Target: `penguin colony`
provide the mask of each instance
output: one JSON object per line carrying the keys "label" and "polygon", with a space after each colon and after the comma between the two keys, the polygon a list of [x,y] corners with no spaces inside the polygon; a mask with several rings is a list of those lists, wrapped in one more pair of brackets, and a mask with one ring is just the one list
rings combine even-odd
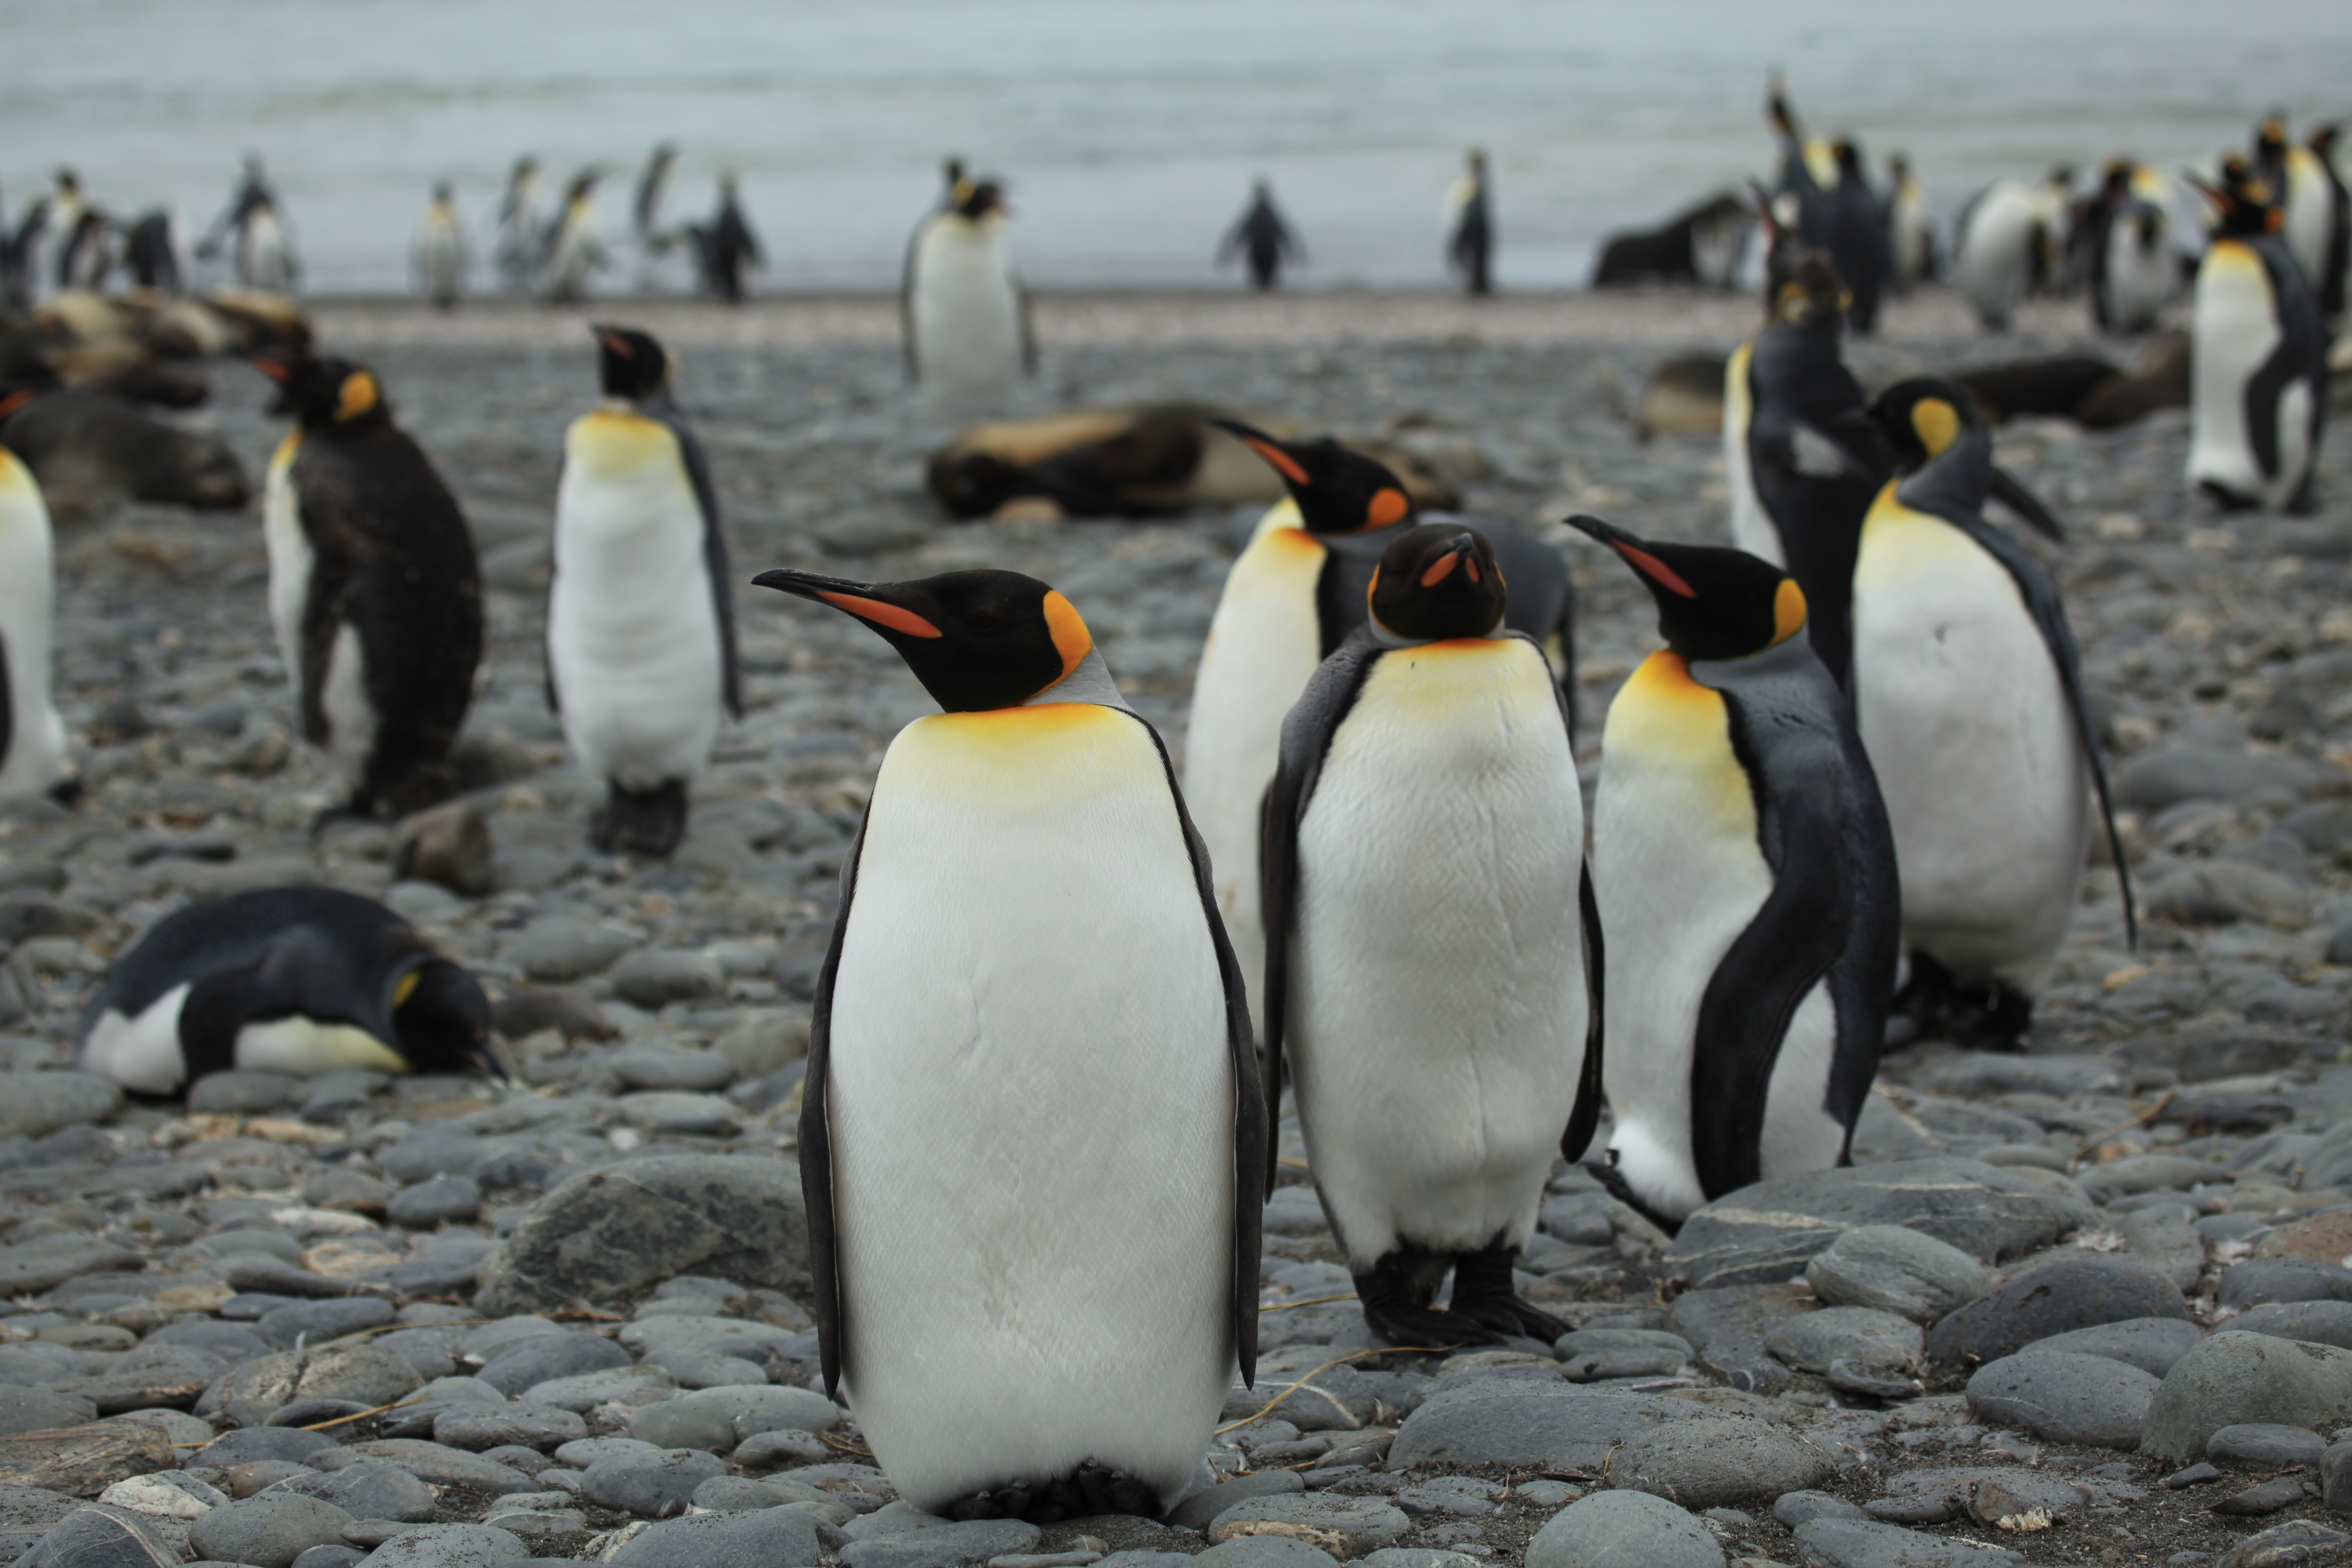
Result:
{"label": "penguin colony", "polygon": [[[2077,899],[2095,803],[2116,835],[2078,656],[2050,577],[1984,510],[1995,499],[2053,539],[2057,520],[1994,466],[1984,420],[1957,386],[1919,377],[1868,396],[1843,363],[1839,338],[1921,258],[1864,223],[1857,150],[1809,142],[1777,94],[1784,189],[1759,204],[1769,254],[1762,324],[1726,371],[1730,549],[1645,538],[1595,517],[1565,520],[1637,578],[1657,605],[1659,642],[1610,703],[1589,833],[1578,770],[1570,579],[1556,549],[1500,520],[1420,513],[1397,477],[1361,453],[1229,425],[1286,486],[1232,569],[1202,658],[1184,769],[1123,699],[1076,606],[1045,582],[985,568],[881,584],[776,569],[751,580],[856,620],[889,645],[941,710],[907,725],[885,753],[849,855],[814,1012],[800,1134],[823,1363],[903,1498],[956,1519],[1162,1511],[1186,1490],[1232,1378],[1255,1376],[1258,1225],[1286,1089],[1370,1330],[1391,1344],[1482,1344],[1561,1331],[1512,1284],[1555,1158],[1579,1161],[1664,1225],[1749,1183],[1843,1163],[1893,1017],[1949,1037],[2017,1046]],[[272,465],[265,513],[270,607],[306,736],[344,768],[352,813],[404,813],[445,796],[483,634],[474,551],[461,513],[365,367],[302,355],[258,362],[299,424]],[[672,359],[643,331],[595,328],[602,401],[567,434],[548,624],[550,690],[578,762],[609,786],[589,834],[599,848],[657,858],[684,835],[688,785],[738,698],[729,560],[704,455],[671,396]],[[481,989],[369,900],[298,888],[252,893],[159,921],[117,964],[82,1022],[82,1062],[151,1094],[222,1068],[488,1068]],[[2321,300],[2294,247],[2295,152],[2268,138],[2209,191],[2221,226],[2197,274],[2198,397],[2190,478],[2225,505],[2305,504],[2325,390]],[[909,353],[923,387],[961,390],[1018,372],[1029,351],[996,188],[956,173],[908,251]],[[49,522],[31,475],[0,453],[0,791],[54,788],[66,748],[47,689]],[[2133,317],[2147,224],[2128,168],[2104,187],[2101,310]],[[1988,194],[1969,230],[2048,241],[2063,211],[2034,190]],[[1474,159],[1452,251],[1476,292],[1490,283],[1484,161]],[[551,253],[569,289],[596,266],[583,175]],[[1984,250],[1990,295],[2025,286]]]}

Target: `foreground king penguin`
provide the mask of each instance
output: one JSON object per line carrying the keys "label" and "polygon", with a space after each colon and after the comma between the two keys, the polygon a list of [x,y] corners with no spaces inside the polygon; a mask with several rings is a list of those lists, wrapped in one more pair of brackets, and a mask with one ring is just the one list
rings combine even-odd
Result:
{"label": "foreground king penguin", "polygon": [[557,503],[548,626],[549,688],[583,773],[606,780],[607,800],[591,819],[590,838],[598,850],[659,858],[673,852],[687,830],[688,780],[700,772],[725,718],[741,711],[728,556],[707,459],[669,393],[675,364],[661,344],[642,331],[595,326],[604,402],[569,427]]}
{"label": "foreground king penguin", "polygon": [[[39,485],[28,468],[11,451],[0,446],[0,804],[35,798],[57,787],[64,769],[68,737],[52,699],[50,661],[53,621],[54,544],[51,521]],[[18,396],[0,399],[0,417],[5,417]]]}
{"label": "foreground king penguin", "polygon": [[844,871],[839,912],[815,1000],[799,1140],[824,1385],[844,1390],[878,1462],[910,1505],[959,1519],[1164,1511],[1190,1485],[1234,1374],[1255,1374],[1259,1222],[1268,1132],[1239,973],[1214,908],[1206,862],[1157,732],[1126,706],[1076,608],[1044,583],[1007,571],[974,570],[877,585],[776,569],[753,580],[846,612],[893,646],[945,712],[915,720],[889,745]]}
{"label": "foreground king penguin", "polygon": [[346,361],[301,356],[253,362],[282,388],[277,409],[299,419],[272,458],[266,481],[264,523],[270,569],[269,605],[280,650],[296,689],[300,734],[331,754],[351,791],[341,811],[362,816],[406,814],[439,802],[455,788],[449,757],[469,703],[485,634],[478,567],[471,535],[457,502],[416,442],[395,426],[375,374]]}
{"label": "foreground king penguin", "polygon": [[2137,941],[2129,883],[2084,691],[2080,656],[2055,584],[2022,547],[1981,515],[1994,485],[1990,436],[1967,394],[1948,383],[1919,377],[1887,388],[1872,410],[1895,451],[1900,474],[1883,489],[1865,522],[1853,582],[1856,720],[1882,791],[1901,869],[1902,930],[1910,969],[1898,1005],[1927,1033],[1966,1044],[2020,1049],[2031,1022],[2032,998],[2050,977],[2083,886],[2089,829],[2086,782],[2096,793],[2120,881],[2126,936]]}
{"label": "foreground king penguin", "polygon": [[1592,518],[1568,521],[1616,552],[1653,595],[1666,647],[1643,660],[1610,706],[1594,815],[1593,883],[1607,931],[1606,1089],[1614,1123],[1604,1177],[1656,1218],[1676,1223],[1706,1202],[1753,1182],[1842,1165],[1876,1068],[1898,955],[1897,869],[1885,812],[1845,700],[1808,643],[1805,597],[1793,577],[1742,551],[1646,542]]}
{"label": "foreground king penguin", "polygon": [[[1318,668],[1286,723],[1265,819],[1266,1093],[1276,1105],[1287,1067],[1318,1190],[1348,1259],[1368,1328],[1393,1344],[1433,1346],[1525,1336],[1550,1342],[1568,1328],[1515,1294],[1512,1259],[1529,1239],[1555,1158],[1580,1159],[1600,1113],[1601,934],[1583,860],[1584,818],[1564,699],[1536,641],[1504,627],[1505,582],[1487,541],[1466,526],[1412,527],[1387,545],[1368,588],[1369,616]],[[1448,1268],[1454,1276],[1448,1310],[1430,1306]]]}
{"label": "foreground king penguin", "polygon": [[360,895],[334,889],[301,886],[248,891],[178,910],[155,923],[115,963],[81,1019],[77,1039],[77,1064],[140,1093],[170,1094],[207,1073],[235,1068],[305,1076],[348,1068],[395,1073],[498,1071],[488,1048],[490,1005],[472,975],[435,951],[391,910]]}
{"label": "foreground king penguin", "polygon": [[[1322,661],[1367,617],[1367,590],[1384,549],[1422,519],[1403,485],[1387,467],[1329,438],[1285,442],[1234,421],[1215,420],[1276,468],[1288,494],[1267,511],[1226,577],[1196,673],[1188,727],[1183,785],[1213,860],[1219,908],[1245,973],[1261,973],[1265,952],[1257,863],[1261,805],[1275,771],[1285,718]],[[1573,595],[1564,560],[1552,548],[1505,520],[1480,518],[1475,522],[1509,582],[1504,624],[1534,638],[1562,677],[1564,698],[1572,703]]]}

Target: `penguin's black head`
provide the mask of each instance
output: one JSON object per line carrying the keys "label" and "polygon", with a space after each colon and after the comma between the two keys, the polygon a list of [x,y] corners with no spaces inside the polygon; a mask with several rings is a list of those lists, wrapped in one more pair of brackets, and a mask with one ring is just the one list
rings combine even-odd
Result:
{"label": "penguin's black head", "polygon": [[420,1073],[497,1073],[500,1070],[488,1047],[492,1012],[487,994],[472,975],[456,963],[428,952],[393,974],[390,983],[389,1013],[398,1052]]}
{"label": "penguin's black head", "polygon": [[1207,422],[1238,437],[1276,470],[1300,513],[1308,532],[1327,535],[1362,532],[1392,525],[1412,517],[1416,509],[1400,479],[1386,466],[1327,437],[1309,442],[1282,442],[1238,421],[1215,417]]}
{"label": "penguin's black head", "polygon": [[1870,411],[1891,442],[1900,471],[1914,472],[1966,438],[1985,437],[1985,427],[1972,398],[1952,384],[1931,377],[1916,377],[1895,384],[1878,395]]}
{"label": "penguin's black head", "polygon": [[1906,154],[1896,153],[1890,156],[1888,165],[1890,178],[1893,183],[1898,185],[1908,178],[1910,171]]}
{"label": "penguin's black head", "polygon": [[71,167],[59,167],[55,174],[55,183],[58,191],[68,195],[76,195],[79,190],[79,176]]}
{"label": "penguin's black head", "polygon": [[1424,524],[1405,531],[1386,547],[1368,589],[1368,609],[1376,628],[1392,637],[1410,642],[1488,637],[1502,622],[1507,587],[1487,540],[1475,530],[1456,524]]}
{"label": "penguin's black head", "polygon": [[513,167],[512,178],[518,181],[535,175],[537,169],[537,163],[534,156],[525,155],[519,158]]}
{"label": "penguin's black head", "polygon": [[950,155],[943,161],[942,171],[945,184],[951,191],[956,190],[963,182],[965,171],[964,162],[960,155]]}
{"label": "penguin's black head", "polygon": [[1768,255],[1768,319],[1770,322],[1807,326],[1840,322],[1850,297],[1829,255],[1795,239],[1792,232],[1784,230]]}
{"label": "penguin's black head", "polygon": [[2265,117],[2258,128],[2255,143],[2259,157],[2267,162],[2274,162],[2284,157],[2288,133],[2284,114],[2275,110]]}
{"label": "penguin's black head", "polygon": [[753,583],[827,604],[859,619],[893,647],[940,705],[949,712],[986,711],[1021,706],[1075,673],[1094,649],[1090,634],[1070,601],[1041,581],[1019,574],[988,569],[959,571],[920,580],[889,584],[866,584],[780,568],[756,575]]}
{"label": "penguin's black head", "polygon": [[2315,126],[2308,134],[2308,146],[2325,160],[2332,159],[2334,147],[2341,128],[2335,122],[2327,122]]}
{"label": "penguin's black head", "polygon": [[2221,234],[2242,237],[2274,233],[2283,227],[2284,213],[2271,182],[2254,171],[2242,157],[2233,154],[2224,161],[2221,185],[2210,185],[2191,174],[2188,180],[2218,208]]}
{"label": "penguin's black head", "polygon": [[996,180],[982,179],[961,184],[957,210],[967,218],[977,220],[993,213],[1004,213],[1008,211],[1004,204],[1003,187]]}
{"label": "penguin's black head", "polygon": [[389,408],[374,373],[345,360],[296,354],[256,357],[250,363],[281,387],[279,397],[271,412],[294,416],[304,428],[349,426],[389,417]]}
{"label": "penguin's black head", "polygon": [[1832,152],[1836,164],[1843,177],[1859,179],[1862,174],[1862,153],[1857,142],[1850,138],[1841,138],[1833,143]]}
{"label": "penguin's black head", "polygon": [[638,401],[658,395],[669,384],[674,363],[662,345],[649,334],[633,328],[598,324],[590,328],[598,344],[602,390],[606,396]]}
{"label": "penguin's black head", "polygon": [[1672,651],[1687,658],[1725,659],[1753,656],[1785,640],[1804,627],[1807,611],[1804,596],[1794,579],[1757,557],[1735,549],[1646,542],[1589,515],[1566,518],[1567,523],[1612,549],[1633,569],[1658,605],[1660,633]]}
{"label": "penguin's black head", "polygon": [[452,187],[448,182],[438,182],[433,186],[432,198],[435,203],[440,205],[448,205],[453,199]]}
{"label": "penguin's black head", "polygon": [[2129,195],[2133,169],[2133,164],[2128,158],[2117,157],[2107,161],[2103,171],[2103,193],[2106,200],[2112,204],[2125,200]]}

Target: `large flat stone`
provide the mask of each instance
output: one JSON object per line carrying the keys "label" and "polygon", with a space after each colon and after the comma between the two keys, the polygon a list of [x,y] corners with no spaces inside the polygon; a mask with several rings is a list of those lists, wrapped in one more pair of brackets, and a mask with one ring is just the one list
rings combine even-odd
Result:
{"label": "large flat stone", "polygon": [[1422,1463],[1490,1464],[1544,1469],[1598,1469],[1613,1448],[1664,1424],[1700,1418],[1714,1413],[1693,1402],[1644,1395],[1590,1392],[1574,1384],[1490,1378],[1439,1394],[1416,1409],[1400,1428],[1387,1460],[1391,1469]]}
{"label": "large flat stone", "polygon": [[1929,1358],[1947,1364],[1992,1361],[2011,1354],[2035,1341],[2078,1329],[2142,1318],[2187,1319],[2189,1314],[2179,1289],[2164,1274],[2133,1259],[2087,1255],[2053,1261],[2011,1279],[1989,1294],[1946,1316],[1926,1336]]}
{"label": "large flat stone", "polygon": [[1629,1440],[1609,1464],[1613,1485],[1656,1495],[1689,1510],[1766,1503],[1784,1492],[1811,1489],[1833,1478],[1837,1467],[1830,1455],[1786,1428],[1759,1418],[1709,1414],[1705,1419],[1656,1425]]}

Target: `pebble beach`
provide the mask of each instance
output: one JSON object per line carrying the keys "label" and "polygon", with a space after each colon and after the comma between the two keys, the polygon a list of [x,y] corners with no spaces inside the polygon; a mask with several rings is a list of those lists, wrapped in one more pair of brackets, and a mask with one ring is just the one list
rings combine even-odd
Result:
{"label": "pebble beach", "polygon": [[[1139,1568],[1469,1567],[2352,1563],[2352,458],[2329,444],[2314,516],[2219,515],[2187,491],[2185,409],[2105,433],[2027,418],[1997,432],[1996,457],[2069,525],[2064,547],[2028,541],[2066,592],[2140,908],[2133,950],[2111,867],[2096,863],[2025,1055],[1910,1042],[1886,1058],[1846,1169],[1748,1188],[1665,1236],[1574,1167],[1556,1172],[1519,1289],[1576,1331],[1557,1344],[1412,1352],[1374,1344],[1285,1118],[1283,1182],[1266,1207],[1258,1384],[1233,1390],[1194,1493],[1168,1517],[947,1522],[902,1504],[817,1376],[794,1136],[811,1005],[842,866],[884,746],[932,703],[887,645],[842,618],[746,585],[737,595],[747,711],[723,734],[676,858],[647,865],[593,852],[584,824],[604,786],[572,768],[541,680],[549,532],[564,426],[596,400],[592,320],[644,327],[678,353],[677,397],[708,448],[739,579],[781,565],[883,582],[986,564],[1044,578],[1076,605],[1127,697],[1181,757],[1194,666],[1224,574],[1258,509],[1205,510],[1168,521],[945,522],[923,490],[923,460],[956,426],[909,400],[894,298],[842,295],[719,308],[667,299],[572,308],[325,301],[310,310],[320,347],[365,363],[465,507],[482,560],[488,639],[452,805],[421,820],[309,830],[336,783],[299,741],[268,619],[260,516],[91,498],[59,508],[57,685],[86,790],[0,818],[0,1563],[462,1568],[571,1559],[667,1568]],[[1757,315],[1748,296],[1331,294],[1061,294],[1035,301],[1042,368],[1017,412],[1186,400],[1394,442],[1569,557],[1578,589],[1579,758],[1590,790],[1610,692],[1656,644],[1652,601],[1627,572],[1558,520],[1585,510],[1655,539],[1729,542],[1720,438],[1638,435],[1629,416],[1665,358],[1733,349]],[[491,991],[509,1079],[215,1074],[177,1102],[137,1102],[70,1065],[76,1018],[112,958],[160,917],[205,897],[301,880],[382,897]],[[2138,345],[2089,335],[2081,302],[2033,301],[2006,338],[1980,336],[1958,297],[1928,289],[1847,351],[1864,385],[2084,348],[2128,364]],[[194,422],[227,439],[257,481],[283,430],[259,374],[222,363]]]}

